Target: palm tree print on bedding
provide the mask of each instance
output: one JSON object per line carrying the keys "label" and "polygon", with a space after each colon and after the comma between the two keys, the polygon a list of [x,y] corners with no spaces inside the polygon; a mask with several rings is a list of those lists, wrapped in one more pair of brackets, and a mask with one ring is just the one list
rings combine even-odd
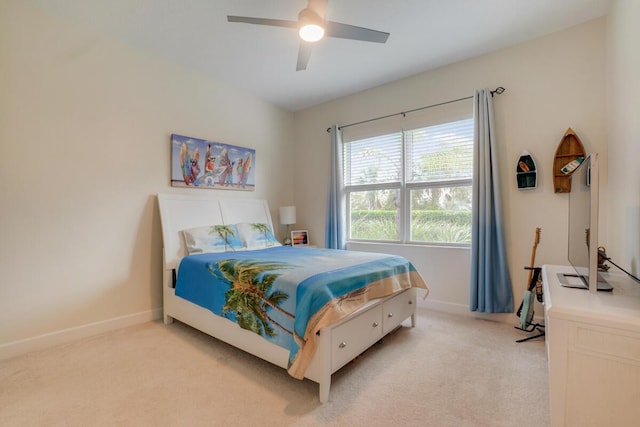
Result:
{"label": "palm tree print on bedding", "polygon": [[[236,251],[233,244],[233,240],[239,237],[236,232],[236,227],[228,225],[213,225],[210,230],[210,234],[218,233],[216,234],[224,241],[225,245],[225,251],[229,249]],[[233,238],[230,241],[230,237]]]}
{"label": "palm tree print on bedding", "polygon": [[267,224],[263,223],[255,223],[251,224],[252,228],[258,232],[263,234],[264,240],[267,247],[275,246],[274,245],[275,239],[272,235],[270,227]]}
{"label": "palm tree print on bedding", "polygon": [[227,283],[231,287],[225,294],[225,302],[222,315],[234,321],[241,327],[264,337],[274,337],[277,333],[274,326],[290,337],[294,336],[293,332],[269,314],[271,309],[290,321],[294,321],[294,315],[281,308],[280,305],[289,298],[288,294],[280,290],[272,290],[274,281],[281,275],[273,271],[291,268],[291,265],[249,260],[228,259],[208,266],[211,274]]}

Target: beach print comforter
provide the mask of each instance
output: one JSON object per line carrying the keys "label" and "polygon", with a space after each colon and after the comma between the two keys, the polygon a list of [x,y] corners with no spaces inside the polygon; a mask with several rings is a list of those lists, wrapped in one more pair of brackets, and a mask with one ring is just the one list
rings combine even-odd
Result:
{"label": "beach print comforter", "polygon": [[371,299],[385,297],[411,287],[427,288],[426,284],[410,262],[402,257],[375,253],[281,246],[258,250],[200,254],[186,257],[180,262],[175,290],[176,295],[210,310],[214,313],[262,336],[267,340],[288,350],[290,354],[288,373],[296,378],[302,379],[316,349],[316,331],[354,312]]}

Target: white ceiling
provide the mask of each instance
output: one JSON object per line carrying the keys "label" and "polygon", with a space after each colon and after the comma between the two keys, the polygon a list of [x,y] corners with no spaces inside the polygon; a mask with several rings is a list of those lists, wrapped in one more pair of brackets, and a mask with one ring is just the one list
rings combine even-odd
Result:
{"label": "white ceiling", "polygon": [[391,33],[386,44],[382,44],[331,38],[323,40],[314,49],[306,71],[295,71],[298,46],[296,30],[227,22],[226,15],[233,15],[296,20],[298,12],[307,5],[306,0],[29,0],[51,12],[85,26],[100,34],[169,61],[182,64],[194,71],[235,86],[290,111],[296,111],[369,88],[525,41],[605,15],[612,0],[329,0],[325,19]]}

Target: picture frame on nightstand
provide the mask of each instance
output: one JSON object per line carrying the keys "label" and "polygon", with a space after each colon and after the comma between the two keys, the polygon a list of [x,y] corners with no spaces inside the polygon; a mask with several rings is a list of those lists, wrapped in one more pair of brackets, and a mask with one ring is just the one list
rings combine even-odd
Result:
{"label": "picture frame on nightstand", "polygon": [[306,230],[292,230],[291,233],[291,238],[292,246],[307,246],[309,243],[308,231]]}

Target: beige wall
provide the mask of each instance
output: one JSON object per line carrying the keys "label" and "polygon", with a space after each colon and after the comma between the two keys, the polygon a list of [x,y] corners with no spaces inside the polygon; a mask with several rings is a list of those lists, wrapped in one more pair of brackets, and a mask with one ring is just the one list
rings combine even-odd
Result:
{"label": "beige wall", "polygon": [[640,28],[638,24],[640,17],[640,3],[636,0],[616,0],[608,17],[608,73],[607,80],[609,136],[609,175],[610,195],[609,204],[600,207],[609,212],[609,221],[607,227],[610,237],[607,248],[608,254],[616,263],[638,276],[640,275],[640,169],[637,164],[640,157],[640,50],[637,45],[640,38]]}
{"label": "beige wall", "polygon": [[[89,31],[47,15],[16,0],[0,2],[0,200],[0,349],[18,341],[129,316],[151,316],[160,307],[161,241],[159,219],[153,195],[157,192],[189,192],[169,187],[169,135],[174,132],[257,148],[259,189],[254,193],[218,192],[228,197],[262,197],[269,200],[277,220],[277,206],[294,202],[298,208],[298,227],[310,229],[312,243],[323,244],[328,152],[327,126],[334,123],[344,124],[473,94],[474,88],[504,86],[508,92],[494,99],[503,186],[510,266],[518,304],[522,294],[535,226],[543,229],[537,263],[566,263],[566,197],[552,193],[550,170],[554,151],[567,126],[577,131],[589,151],[599,151],[603,161],[604,224],[602,239],[613,257],[638,270],[640,252],[639,173],[634,161],[638,157],[640,81],[636,72],[640,63],[635,43],[640,35],[635,23],[640,17],[639,3],[632,0],[617,0],[609,18],[593,21],[559,33],[334,101],[293,115],[222,84],[100,38]],[[385,247],[413,259],[433,289],[429,301],[465,311],[468,301],[468,250],[404,247]],[[535,156],[541,173],[538,189],[524,192],[515,189],[515,160],[525,148]],[[605,112],[605,87],[610,110]],[[607,162],[615,165],[607,175]],[[609,194],[608,185],[620,190]],[[295,165],[291,172],[281,165]]]}
{"label": "beige wall", "polygon": [[[553,192],[551,170],[555,150],[567,128],[572,127],[580,137],[587,151],[600,153],[603,177],[601,187],[605,201],[607,193],[607,139],[605,109],[605,19],[603,18],[529,42],[379,87],[296,113],[295,120],[295,201],[299,211],[299,226],[309,229],[312,237],[322,243],[328,177],[329,137],[325,128],[334,123],[345,124],[471,95],[478,88],[504,86],[508,91],[494,99],[508,254],[516,304],[520,303],[528,274],[522,268],[529,263],[535,228],[542,227],[542,239],[538,249],[537,264],[549,263],[566,264],[567,197]],[[407,247],[383,246],[381,251],[401,252],[414,262],[432,288],[429,301],[468,313],[469,251],[426,247]],[[523,191],[517,190],[515,182],[515,164],[523,149],[532,152],[539,169],[538,189]],[[367,249],[366,245],[352,245],[358,249]]]}
{"label": "beige wall", "polygon": [[0,1],[0,272],[0,351],[3,344],[126,316],[142,318],[156,314],[161,305],[161,233],[155,197],[156,192],[210,191],[174,189],[169,186],[169,139],[172,132],[256,149],[256,192],[218,191],[224,197],[259,197],[269,199],[276,220],[278,206],[293,202],[292,173],[281,165],[292,164],[293,115],[235,89],[220,84],[96,36],[86,30],[47,15],[16,0]]}

